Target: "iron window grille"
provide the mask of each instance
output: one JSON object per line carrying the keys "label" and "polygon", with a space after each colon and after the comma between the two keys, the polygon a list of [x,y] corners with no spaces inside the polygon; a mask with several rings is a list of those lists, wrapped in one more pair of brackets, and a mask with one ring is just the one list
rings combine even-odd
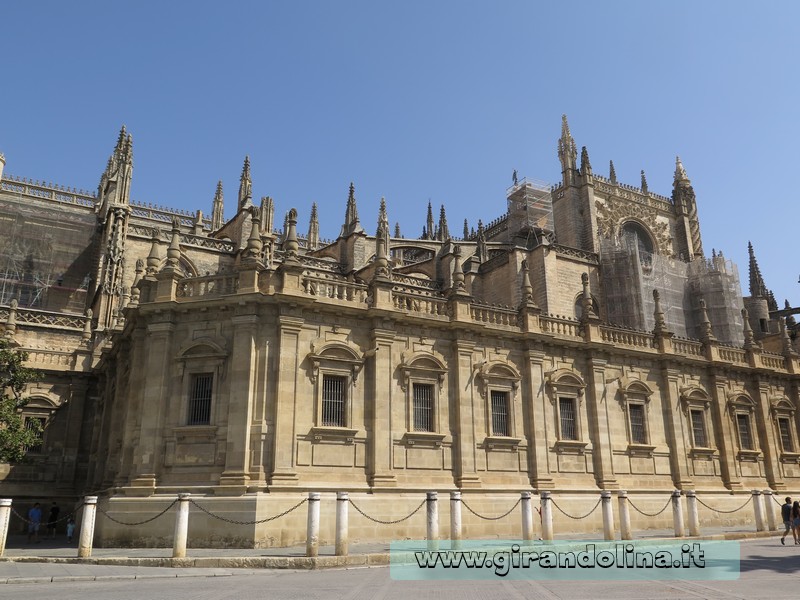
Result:
{"label": "iron window grille", "polygon": [[213,373],[193,374],[191,380],[190,396],[188,408],[188,425],[209,425],[211,420],[211,406],[213,383]]}
{"label": "iron window grille", "polygon": [[509,395],[506,391],[491,390],[491,403],[492,433],[496,436],[510,436],[509,423],[509,404],[508,400]]}
{"label": "iron window grille", "polygon": [[322,426],[331,427],[346,427],[346,415],[345,411],[346,403],[346,389],[348,377],[344,376],[323,374],[322,379],[322,396],[321,411],[322,415],[321,422]]}

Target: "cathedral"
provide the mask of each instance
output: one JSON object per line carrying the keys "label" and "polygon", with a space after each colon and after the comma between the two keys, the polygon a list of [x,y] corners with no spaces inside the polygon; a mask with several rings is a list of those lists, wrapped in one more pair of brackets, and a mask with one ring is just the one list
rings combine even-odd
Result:
{"label": "cathedral", "polygon": [[[626,490],[637,506],[659,508],[673,489],[695,491],[718,506],[739,505],[753,489],[800,492],[799,360],[794,319],[775,304],[750,245],[749,295],[743,297],[737,267],[720,252],[704,253],[695,191],[680,159],[676,159],[671,196],[650,191],[643,171],[638,187],[618,182],[612,161],[607,177],[594,173],[586,146],[579,153],[565,116],[556,148],[562,176],[557,186],[515,176],[503,205],[474,226],[448,224],[445,208],[428,210],[421,237],[404,236],[382,200],[374,218],[360,220],[355,188],[351,183],[337,239],[322,239],[316,208],[303,217],[292,207],[278,224],[271,197],[253,198],[249,159],[244,162],[237,197],[226,205],[221,181],[207,214],[138,203],[129,198],[133,167],[133,138],[123,127],[95,193],[3,174],[6,159],[0,154],[0,334],[24,351],[43,377],[29,386],[23,417],[44,425],[43,441],[18,464],[0,464],[3,495],[23,507],[36,501],[71,503],[85,494],[97,494],[102,511],[125,523],[155,516],[183,492],[229,523],[194,510],[189,524],[190,545],[267,547],[304,541],[306,513],[301,509],[267,522],[314,491],[322,494],[322,543],[332,539],[336,491],[346,491],[369,514],[387,521],[412,512],[430,490],[456,491],[482,514],[501,514],[526,490],[550,491],[562,506],[584,513],[602,490]],[[98,544],[170,544],[169,518],[133,528],[98,516]],[[424,517],[389,526],[352,514],[350,540],[423,539]],[[465,537],[518,537],[518,518],[493,521],[464,519]],[[632,516],[634,529],[671,526],[671,513],[654,517]],[[702,523],[751,522],[753,515],[706,512]],[[574,530],[597,531],[600,516],[561,524]]]}

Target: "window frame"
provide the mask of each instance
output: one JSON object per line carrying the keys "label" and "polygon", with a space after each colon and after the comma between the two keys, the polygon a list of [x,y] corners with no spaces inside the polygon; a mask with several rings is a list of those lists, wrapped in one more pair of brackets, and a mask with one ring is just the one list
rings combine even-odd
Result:
{"label": "window frame", "polygon": [[[174,429],[178,436],[191,431],[193,436],[199,432],[208,431],[210,436],[216,429],[218,418],[218,406],[219,388],[225,377],[226,361],[228,354],[225,348],[209,337],[202,337],[193,340],[180,350],[177,357],[178,368],[177,372],[181,379],[180,395],[181,399],[179,420]],[[212,374],[211,400],[209,410],[209,422],[205,424],[190,424],[190,399],[193,393],[192,388],[194,377],[203,374]]]}
{"label": "window frame", "polygon": [[[651,456],[656,447],[652,442],[652,432],[650,424],[650,409],[651,397],[654,392],[643,380],[630,380],[623,376],[620,381],[619,395],[622,409],[624,413],[628,443],[628,452],[632,454],[643,454]],[[644,436],[644,441],[634,440],[634,436],[631,410],[632,406],[641,407],[642,415],[642,424]]]}
{"label": "window frame", "polygon": [[[757,460],[763,454],[759,449],[761,445],[758,432],[755,416],[756,405],[752,398],[745,392],[738,391],[728,395],[728,410],[738,449],[737,459],[741,461],[753,461]],[[742,431],[740,425],[740,418],[747,418],[751,448],[746,448],[742,442]]]}
{"label": "window frame", "polygon": [[[352,444],[360,429],[354,426],[353,411],[358,377],[364,365],[364,358],[359,356],[357,352],[346,344],[339,342],[333,342],[328,344],[316,351],[316,344],[312,344],[312,351],[308,356],[310,369],[309,374],[313,387],[313,418],[311,432],[312,439],[316,442],[328,439],[343,441],[348,444]],[[323,413],[323,383],[325,375],[345,378],[344,391],[345,395],[343,412],[344,420],[343,426],[324,425],[322,421]]]}
{"label": "window frame", "polygon": [[[213,371],[202,371],[198,372],[190,372],[188,377],[189,381],[189,392],[186,404],[186,414],[185,419],[186,425],[191,427],[204,426],[209,426],[212,424],[213,402],[215,394],[215,389],[217,384]],[[210,386],[207,411],[208,417],[206,422],[197,422],[192,419],[193,407],[193,402],[199,399],[194,396],[198,379],[205,376],[210,377]]]}
{"label": "window frame", "polygon": [[[589,444],[587,436],[584,431],[585,424],[582,409],[584,392],[586,385],[582,378],[576,372],[566,369],[560,369],[546,374],[548,389],[550,393],[550,401],[553,408],[553,422],[555,434],[555,439],[552,449],[559,453],[583,454]],[[572,400],[575,413],[575,428],[577,439],[573,440],[563,438],[562,426],[561,403],[562,398]]]}
{"label": "window frame", "polygon": [[[784,396],[778,396],[770,400],[770,409],[773,425],[779,445],[780,454],[779,458],[781,462],[800,462],[800,449],[798,449],[798,439],[796,423],[796,410],[794,405],[789,399]],[[791,448],[787,449],[784,443],[783,436],[780,427],[780,421],[785,421],[788,425],[788,433],[791,444]]]}
{"label": "window frame", "polygon": [[[518,372],[508,362],[499,360],[483,361],[475,365],[475,377],[479,393],[484,401],[484,410],[485,432],[484,446],[485,450],[505,449],[516,450],[523,440],[517,434],[516,412],[517,408],[517,393],[521,378]],[[507,402],[507,425],[506,436],[494,431],[492,400],[493,393],[505,393]]]}
{"label": "window frame", "polygon": [[[401,363],[398,367],[399,382],[405,397],[405,432],[403,438],[404,443],[409,446],[427,446],[440,447],[446,436],[441,429],[442,398],[444,393],[447,371],[443,363],[437,356],[427,353],[404,354]],[[415,429],[415,408],[414,389],[415,385],[428,385],[433,386],[431,413],[431,431],[419,431]]]}
{"label": "window frame", "polygon": [[[681,389],[680,400],[684,414],[684,431],[688,431],[688,440],[690,444],[689,455],[693,458],[716,455],[718,451],[714,443],[714,433],[713,424],[710,420],[711,399],[705,390],[699,387],[687,387]],[[698,446],[694,436],[694,427],[691,415],[691,411],[697,411],[701,413],[703,425],[707,446]]]}

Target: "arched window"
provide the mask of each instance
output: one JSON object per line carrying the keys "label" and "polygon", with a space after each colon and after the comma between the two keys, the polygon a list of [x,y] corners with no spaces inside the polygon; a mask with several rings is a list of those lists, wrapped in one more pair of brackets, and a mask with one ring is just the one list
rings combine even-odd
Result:
{"label": "arched window", "polygon": [[640,224],[634,221],[628,221],[621,227],[621,238],[623,243],[630,249],[637,248],[642,261],[649,261],[651,256],[654,252],[654,245],[653,240],[649,232]]}

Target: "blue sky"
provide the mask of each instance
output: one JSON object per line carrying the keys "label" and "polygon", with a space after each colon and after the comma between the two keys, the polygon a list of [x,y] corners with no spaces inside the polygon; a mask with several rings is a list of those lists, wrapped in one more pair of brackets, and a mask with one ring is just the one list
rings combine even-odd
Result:
{"label": "blue sky", "polygon": [[720,249],[738,264],[747,294],[747,241],[752,240],[767,284],[780,300],[800,304],[797,255],[796,182],[800,138],[797,22],[800,3],[688,2],[407,2],[7,2],[2,5],[0,53],[4,61],[0,99],[0,150],[6,154],[6,173],[94,190],[122,123],[134,134],[133,199],[209,213],[217,179],[223,179],[230,217],[244,155],[251,156],[254,197],[269,195],[276,200],[276,223],[290,207],[297,207],[304,232],[312,201],[319,204],[322,237],[335,237],[343,219],[349,182],[354,180],[362,224],[373,231],[381,195],[386,197],[390,218],[409,237],[421,234],[428,200],[446,206],[451,231],[502,215],[513,168],[525,176],[556,183],[561,177],[556,151],[562,113],[566,113],[578,146],[587,145],[594,170],[605,175],[613,158],[619,180],[637,186],[644,168],[651,191],[670,195],[675,155],[680,154],[697,194],[705,250]]}

